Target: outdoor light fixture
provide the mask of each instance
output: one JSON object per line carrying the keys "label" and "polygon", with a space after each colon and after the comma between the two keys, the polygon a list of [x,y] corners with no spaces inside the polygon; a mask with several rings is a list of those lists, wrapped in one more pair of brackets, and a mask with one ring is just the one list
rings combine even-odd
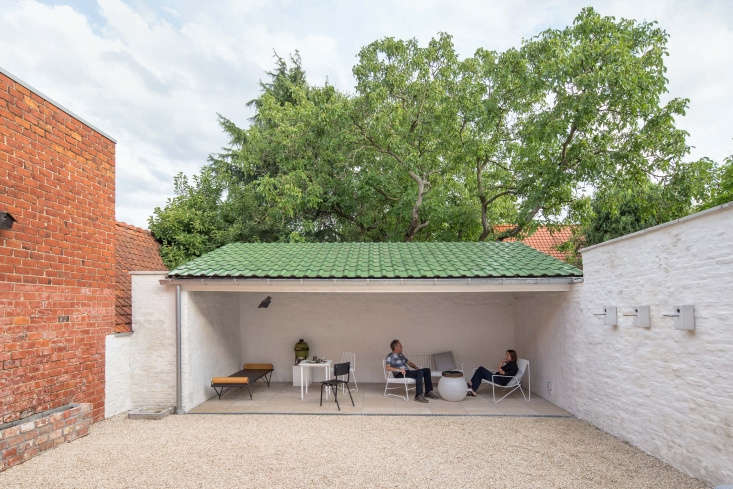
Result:
{"label": "outdoor light fixture", "polygon": [[595,316],[604,316],[603,324],[609,326],[617,326],[618,322],[617,307],[615,306],[604,306],[603,313],[594,313]]}
{"label": "outdoor light fixture", "polygon": [[258,308],[268,308],[271,302],[271,296],[267,296],[264,300],[262,300],[258,306]]}
{"label": "outdoor light fixture", "polygon": [[678,306],[674,306],[675,313],[671,314],[662,314],[666,317],[674,317],[675,321],[674,328],[681,330],[689,330],[687,331],[695,330],[695,322],[694,305],[680,305]]}
{"label": "outdoor light fixture", "polygon": [[8,229],[12,228],[13,223],[17,221],[9,212],[0,211],[0,229]]}
{"label": "outdoor light fixture", "polygon": [[624,313],[624,316],[633,316],[633,326],[643,328],[651,328],[650,311],[650,306],[646,305],[644,306],[637,306],[633,308],[633,313]]}

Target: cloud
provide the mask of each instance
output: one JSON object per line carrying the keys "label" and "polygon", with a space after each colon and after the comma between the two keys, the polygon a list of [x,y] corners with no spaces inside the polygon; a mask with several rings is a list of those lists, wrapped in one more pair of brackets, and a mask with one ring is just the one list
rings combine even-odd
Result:
{"label": "cloud", "polygon": [[[353,91],[351,70],[360,47],[382,36],[415,37],[424,42],[441,30],[453,34],[458,51],[468,56],[477,48],[506,49],[548,27],[568,25],[584,2],[454,2],[449,5],[439,1],[370,2],[367,7],[361,2],[227,1],[208,2],[163,0],[152,4],[136,0],[100,0],[64,5],[65,1],[16,0],[0,8],[0,65],[87,119],[117,139],[117,219],[146,227],[147,217],[171,195],[173,177],[179,170],[193,175],[211,154],[227,143],[215,120],[219,112],[245,125],[250,114],[244,103],[258,94],[258,82],[272,66],[273,49],[283,56],[299,48],[310,80],[319,83],[327,79],[342,90]],[[596,8],[605,14],[659,21],[671,34],[668,64],[671,95],[691,98],[690,113],[679,123],[690,132],[695,156],[708,155],[719,160],[733,152],[729,87],[733,85],[733,58],[728,49],[733,43],[733,12],[727,2],[707,2],[704,10],[693,2],[670,2],[606,1]]]}

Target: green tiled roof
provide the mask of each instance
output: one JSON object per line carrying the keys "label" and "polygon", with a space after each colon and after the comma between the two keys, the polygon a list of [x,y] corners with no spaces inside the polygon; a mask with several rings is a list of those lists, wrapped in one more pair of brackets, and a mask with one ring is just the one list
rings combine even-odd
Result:
{"label": "green tiled roof", "polygon": [[316,278],[430,278],[491,277],[562,277],[583,276],[580,270],[566,263],[518,242],[430,242],[402,243],[231,243],[185,263],[169,273],[171,277]]}

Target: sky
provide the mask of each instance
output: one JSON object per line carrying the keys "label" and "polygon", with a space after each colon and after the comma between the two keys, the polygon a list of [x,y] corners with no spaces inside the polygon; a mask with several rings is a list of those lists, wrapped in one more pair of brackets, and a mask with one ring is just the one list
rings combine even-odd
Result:
{"label": "sky", "polygon": [[[398,1],[393,2],[220,0],[205,2],[198,0],[83,0],[75,1],[3,0],[0,15],[0,66],[116,139],[116,219],[145,228],[155,206],[163,206],[173,192],[173,178],[179,171],[191,176],[228,142],[216,121],[219,113],[244,126],[252,114],[244,103],[258,95],[258,83],[273,66],[273,52],[285,56],[298,49],[311,84],[327,81],[346,92],[353,92],[352,68],[360,47],[382,37],[415,38],[424,43],[439,32],[450,32],[461,56],[470,56],[479,47],[495,50],[509,49],[547,28],[567,26],[587,1]],[[601,14],[656,21],[670,33],[668,67],[670,96],[690,98],[689,112],[678,124],[689,132],[693,158],[707,156],[719,161],[733,153],[733,116],[731,90],[733,82],[733,1],[688,1],[636,0],[590,2]]]}

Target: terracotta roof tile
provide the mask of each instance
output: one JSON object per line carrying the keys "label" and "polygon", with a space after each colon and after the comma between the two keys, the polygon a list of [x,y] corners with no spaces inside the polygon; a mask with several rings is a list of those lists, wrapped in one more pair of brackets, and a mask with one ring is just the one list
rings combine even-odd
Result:
{"label": "terracotta roof tile", "polygon": [[130,271],[148,271],[167,270],[159,254],[159,245],[148,231],[122,222],[116,222],[115,260],[116,264],[115,275],[115,288],[116,302],[115,331],[131,331],[131,282]]}
{"label": "terracotta roof tile", "polygon": [[[556,228],[540,227],[532,234],[520,240],[524,243],[537,250],[561,260],[567,260],[566,253],[559,251],[557,247],[566,242],[572,237],[572,226],[564,226]],[[511,228],[511,225],[497,225],[495,230],[500,232]],[[505,241],[518,241],[513,238]]]}

